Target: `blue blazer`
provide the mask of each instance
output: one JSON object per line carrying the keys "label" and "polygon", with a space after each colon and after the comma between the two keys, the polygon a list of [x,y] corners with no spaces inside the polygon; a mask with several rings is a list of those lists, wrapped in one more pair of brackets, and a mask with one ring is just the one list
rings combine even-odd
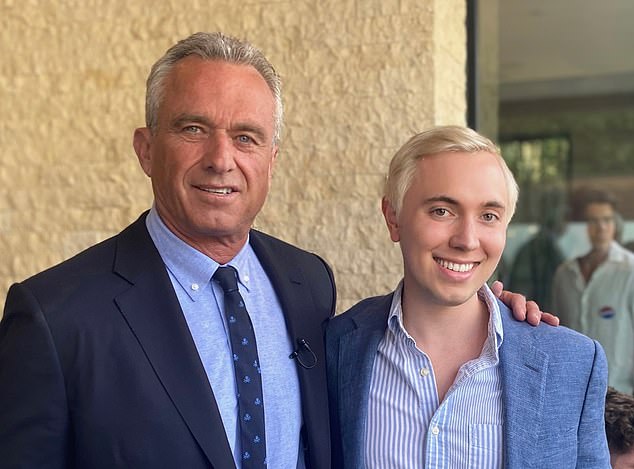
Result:
{"label": "blue blazer", "polygon": [[[143,216],[124,231],[65,262],[10,288],[0,329],[0,464],[1,468],[149,468],[231,468],[235,466],[214,396],[164,265],[148,233]],[[323,328],[334,311],[335,287],[330,268],[319,258],[257,231],[251,231],[250,242],[273,285],[281,304],[291,340],[306,339],[318,359],[313,369],[297,367],[301,391],[303,434],[309,468],[330,468],[329,430]]]}
{"label": "blue blazer", "polygon": [[[505,467],[522,469],[531,468],[548,469],[577,468],[610,468],[609,456],[604,427],[604,407],[607,382],[607,365],[604,352],[597,342],[564,327],[553,327],[542,324],[536,327],[514,320],[508,308],[500,303],[504,335],[500,353],[505,416],[504,429],[504,453]],[[364,468],[364,442],[369,390],[373,364],[379,343],[384,335],[393,294],[366,299],[345,313],[330,320],[326,333],[327,366],[331,421],[333,468]]]}

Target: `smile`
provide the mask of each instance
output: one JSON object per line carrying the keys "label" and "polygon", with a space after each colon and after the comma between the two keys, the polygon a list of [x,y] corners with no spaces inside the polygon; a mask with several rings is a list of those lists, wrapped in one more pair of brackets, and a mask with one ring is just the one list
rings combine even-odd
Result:
{"label": "smile", "polygon": [[199,186],[195,186],[200,190],[210,193],[222,195],[227,195],[233,192],[233,189],[227,187],[223,188],[207,188]]}
{"label": "smile", "polygon": [[476,264],[474,263],[457,263],[451,262],[438,258],[433,259],[441,266],[449,270],[457,272],[467,272],[472,270]]}

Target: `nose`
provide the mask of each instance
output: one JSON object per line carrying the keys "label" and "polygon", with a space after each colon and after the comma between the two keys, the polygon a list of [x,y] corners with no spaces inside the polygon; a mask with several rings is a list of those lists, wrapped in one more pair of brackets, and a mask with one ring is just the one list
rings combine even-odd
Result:
{"label": "nose", "polygon": [[477,249],[479,246],[479,240],[476,223],[474,220],[463,218],[454,222],[454,230],[449,243],[452,248],[459,249],[465,251],[469,251]]}
{"label": "nose", "polygon": [[235,158],[235,150],[232,139],[222,131],[215,131],[206,141],[203,150],[202,163],[204,167],[218,173],[222,173],[230,171],[236,167]]}

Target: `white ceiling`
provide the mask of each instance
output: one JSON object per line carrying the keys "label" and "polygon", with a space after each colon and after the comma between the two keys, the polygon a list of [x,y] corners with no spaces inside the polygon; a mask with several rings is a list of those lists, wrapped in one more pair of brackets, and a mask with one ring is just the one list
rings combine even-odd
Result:
{"label": "white ceiling", "polygon": [[501,99],[514,99],[591,94],[634,92],[634,0],[499,0],[499,21]]}

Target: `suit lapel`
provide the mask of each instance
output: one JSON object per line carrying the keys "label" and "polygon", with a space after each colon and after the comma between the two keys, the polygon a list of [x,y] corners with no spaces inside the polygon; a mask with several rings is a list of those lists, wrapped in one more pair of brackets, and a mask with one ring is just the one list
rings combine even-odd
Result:
{"label": "suit lapel", "polygon": [[534,346],[531,331],[526,335],[526,325],[511,318],[510,313],[506,307],[501,305],[504,333],[504,337],[500,352],[504,397],[505,419],[505,467],[527,467],[539,451],[538,433],[543,419],[543,409],[548,363],[548,355]]}
{"label": "suit lapel", "polygon": [[194,437],[212,464],[221,467],[233,467],[233,458],[223,430],[223,424],[210,386],[172,285],[161,259],[145,227],[145,217],[142,217],[119,236],[114,271],[133,285],[114,299],[137,338],[163,386]]}
{"label": "suit lapel", "polygon": [[389,309],[392,299],[392,295],[388,295],[372,308],[363,310],[351,318],[357,327],[339,338],[338,376],[340,381],[337,383],[341,434],[346,467],[357,467],[360,461],[364,461],[364,446],[365,426],[367,418],[369,393],[373,367],[379,344],[385,333]]}
{"label": "suit lapel", "polygon": [[[287,327],[294,345],[297,345],[296,339],[302,338],[306,340],[317,355],[319,360],[323,361],[323,332],[323,328],[315,329],[313,321],[308,319],[318,317],[312,297],[312,292],[305,280],[301,270],[298,266],[292,264],[282,257],[282,253],[275,253],[259,232],[251,231],[250,242],[259,260],[266,272],[274,288],[283,310]],[[316,349],[322,353],[318,355]]]}
{"label": "suit lapel", "polygon": [[[323,336],[325,324],[320,323],[327,319],[322,312],[317,311],[313,295],[313,290],[306,280],[301,268],[286,257],[287,251],[276,249],[274,244],[265,234],[252,230],[250,234],[250,243],[272,284],[281,306],[290,338],[294,347],[297,347],[299,338],[305,340],[317,359],[315,367],[309,369],[302,366],[295,360],[300,386],[303,420],[305,428],[303,432],[304,444],[308,446],[309,467],[329,464],[323,461],[329,461],[329,435],[324,342]],[[335,299],[333,290],[333,309]]]}

